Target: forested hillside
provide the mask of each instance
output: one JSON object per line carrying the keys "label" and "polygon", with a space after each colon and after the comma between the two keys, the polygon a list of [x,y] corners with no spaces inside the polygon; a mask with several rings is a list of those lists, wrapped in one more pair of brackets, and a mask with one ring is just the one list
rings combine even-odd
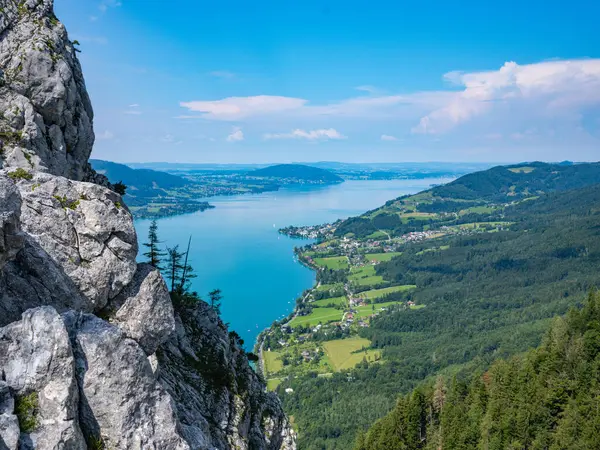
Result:
{"label": "forested hillside", "polygon": [[483,212],[492,212],[501,208],[506,204],[526,199],[535,199],[543,194],[580,188],[600,182],[600,163],[586,164],[551,164],[537,162],[510,166],[500,166],[466,175],[448,184],[434,187],[415,195],[404,196],[388,202],[382,207],[358,217],[348,219],[338,226],[336,233],[340,237],[349,233],[356,237],[366,237],[382,229],[387,230],[390,235],[397,236],[410,232],[427,230],[434,222],[438,225],[442,225],[441,221],[448,225],[472,222],[474,217]]}
{"label": "forested hillside", "polygon": [[325,183],[338,183],[343,182],[343,179],[332,172],[324,169],[300,164],[280,164],[248,172],[250,173],[246,174],[251,177],[266,178],[293,179],[301,181]]}
{"label": "forested hillside", "polygon": [[591,294],[582,311],[572,309],[566,317],[554,320],[540,347],[519,356],[495,362],[488,371],[476,373],[467,380],[438,378],[436,382],[421,386],[405,396],[400,397],[393,411],[374,425],[367,433],[359,436],[354,450],[468,449],[483,448],[492,450],[509,449],[594,449],[600,445],[600,295]]}
{"label": "forested hillside", "polygon": [[[431,218],[426,239],[406,242],[393,248],[395,257],[375,265],[375,276],[392,285],[417,286],[412,289],[389,294],[381,301],[411,301],[425,306],[419,309],[395,308],[370,320],[370,326],[359,330],[360,336],[372,342],[369,349],[380,352],[381,359],[375,362],[364,361],[352,370],[333,374],[329,377],[307,375],[285,380],[279,388],[286,409],[299,427],[301,444],[303,449],[351,449],[356,432],[369,426],[393,407],[398,394],[408,391],[432,376],[457,374],[466,376],[485,369],[498,358],[505,358],[538,346],[553,318],[566,313],[569,308],[580,303],[590,289],[600,284],[600,185],[592,184],[597,165],[577,166],[552,166],[552,171],[577,167],[587,174],[583,180],[569,180],[568,185],[589,185],[579,189],[564,190],[554,183],[550,193],[524,194],[518,199],[500,206],[475,209],[465,213],[441,213]],[[292,396],[283,393],[289,386],[295,391]],[[342,272],[334,270],[327,273],[331,277]]]}

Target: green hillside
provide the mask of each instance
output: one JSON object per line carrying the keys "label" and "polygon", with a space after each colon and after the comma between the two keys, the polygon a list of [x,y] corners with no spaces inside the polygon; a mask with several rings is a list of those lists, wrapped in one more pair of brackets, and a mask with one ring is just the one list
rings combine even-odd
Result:
{"label": "green hillside", "polygon": [[247,174],[248,176],[260,178],[268,178],[291,179],[302,181],[325,183],[338,183],[343,182],[343,179],[331,172],[327,170],[305,165],[297,164],[280,164],[252,171]]}
{"label": "green hillside", "polygon": [[556,318],[539,348],[508,360],[497,361],[485,373],[477,372],[467,379],[439,377],[435,383],[429,383],[400,398],[393,411],[374,425],[367,433],[359,436],[354,450],[463,449],[597,449],[600,442],[600,295],[591,295],[582,311],[573,310],[564,318]]}
{"label": "green hillside", "polygon": [[[553,167],[577,167],[584,179],[564,181],[570,186],[588,186],[569,190],[556,179],[545,187],[549,193],[524,194],[517,200],[466,212],[444,212],[427,219],[426,233],[387,238],[377,244],[373,238],[355,236],[345,239],[346,244],[389,246],[398,255],[369,268],[382,280],[379,284],[417,286],[412,289],[392,293],[388,300],[412,301],[425,307],[418,309],[397,308],[371,319],[369,327],[360,329],[359,336],[372,342],[367,350],[381,350],[381,360],[376,363],[365,361],[352,371],[327,377],[300,376],[283,381],[279,388],[288,414],[293,415],[299,429],[301,447],[305,449],[351,449],[357,431],[370,426],[394,407],[398,394],[407,392],[427,379],[438,375],[469,374],[487,369],[495,360],[518,354],[539,345],[553,318],[566,313],[569,308],[580,303],[590,288],[600,284],[597,268],[600,263],[600,185],[593,183],[598,164]],[[353,276],[335,271],[317,274],[325,284],[324,276],[341,281]],[[329,257],[339,256],[338,246],[330,245]],[[491,189],[482,188],[482,201],[492,195]],[[288,386],[295,390],[293,395],[282,394]],[[536,172],[528,169],[521,174],[528,176]],[[422,198],[424,194],[416,194],[411,200]],[[475,448],[448,446],[444,448]]]}
{"label": "green hillside", "polygon": [[560,192],[600,183],[600,163],[588,164],[551,164],[536,162],[509,166],[500,166],[466,175],[446,185],[438,186],[414,195],[404,196],[388,202],[382,207],[358,217],[351,218],[339,224],[336,235],[341,236],[351,233],[358,237],[365,237],[380,230],[386,230],[392,235],[400,235],[408,232],[427,230],[435,222],[440,226],[442,221],[447,225],[466,223],[472,220],[475,214],[491,212],[508,204],[532,200],[545,193]]}

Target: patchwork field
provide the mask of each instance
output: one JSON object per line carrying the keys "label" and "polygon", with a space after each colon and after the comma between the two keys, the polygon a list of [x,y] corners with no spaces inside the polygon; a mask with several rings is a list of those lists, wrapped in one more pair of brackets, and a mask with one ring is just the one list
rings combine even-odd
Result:
{"label": "patchwork field", "polygon": [[373,361],[378,360],[381,356],[380,350],[365,350],[370,344],[370,340],[358,337],[351,338],[329,341],[324,342],[323,346],[329,362],[333,369],[338,371],[351,369],[359,363],[365,358],[369,361]]}
{"label": "patchwork field", "polygon": [[333,322],[341,320],[342,313],[339,309],[323,307],[318,308],[314,308],[310,314],[306,316],[298,316],[293,319],[289,324],[292,328],[300,326],[315,326],[320,323],[320,322],[324,324],[329,322]]}
{"label": "patchwork field", "polygon": [[322,308],[327,307],[332,304],[336,306],[337,307],[343,307],[347,305],[348,303],[347,299],[344,295],[340,297],[336,297],[325,299],[318,300],[311,303],[312,306]]}
{"label": "patchwork field", "polygon": [[272,378],[267,380],[267,390],[271,391],[275,391],[276,389],[282,381],[282,379],[278,378]]}
{"label": "patchwork field", "polygon": [[347,257],[343,256],[338,257],[316,258],[315,257],[314,261],[318,266],[323,267],[334,270],[347,269],[349,265]]}
{"label": "patchwork field", "polygon": [[334,284],[323,284],[316,288],[317,291],[329,291],[333,289],[343,288],[343,283],[338,283]]}
{"label": "patchwork field", "polygon": [[393,301],[391,302],[378,303],[365,306],[360,306],[353,309],[357,312],[354,315],[355,319],[363,319],[368,317],[373,314],[381,311],[388,308],[393,305],[399,305],[403,303],[401,302]]}
{"label": "patchwork field", "polygon": [[400,292],[414,289],[417,287],[414,285],[404,285],[400,286],[396,286],[385,288],[372,290],[363,292],[359,294],[359,297],[367,299],[375,299],[383,297],[388,294],[395,292]]}
{"label": "patchwork field", "polygon": [[384,282],[383,278],[375,274],[375,267],[371,265],[367,265],[359,268],[353,268],[348,278],[351,283],[362,286],[376,285],[380,283]]}
{"label": "patchwork field", "polygon": [[514,168],[507,169],[510,171],[514,173],[530,173],[534,171],[535,169],[535,167],[526,166],[523,166]]}
{"label": "patchwork field", "polygon": [[267,374],[271,374],[279,372],[283,367],[283,362],[279,359],[282,353],[275,351],[271,351],[263,350],[263,356],[265,367]]}
{"label": "patchwork field", "polygon": [[373,261],[385,262],[389,261],[394,257],[402,255],[402,252],[390,252],[388,253],[369,253],[364,255],[367,260],[369,261]]}

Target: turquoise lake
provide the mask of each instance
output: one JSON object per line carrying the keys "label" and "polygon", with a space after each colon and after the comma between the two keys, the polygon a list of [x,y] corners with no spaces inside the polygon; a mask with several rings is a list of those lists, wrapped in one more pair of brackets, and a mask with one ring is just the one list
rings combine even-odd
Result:
{"label": "turquoise lake", "polygon": [[[197,276],[193,281],[193,289],[206,299],[209,291],[218,288],[223,291],[222,319],[244,339],[247,349],[251,349],[258,334],[275,320],[288,315],[293,309],[297,297],[316,282],[314,272],[298,263],[294,258],[293,247],[305,245],[308,241],[289,238],[278,233],[278,229],[290,225],[314,225],[354,216],[375,208],[394,198],[426,189],[431,185],[450,181],[449,179],[434,179],[375,181],[347,181],[338,185],[288,188],[264,194],[217,197],[206,199],[217,208],[201,212],[158,220],[159,236],[165,247],[179,244],[181,250],[185,250],[188,239],[192,236],[190,262]],[[140,220],[135,222],[140,244],[146,240],[150,220]]]}

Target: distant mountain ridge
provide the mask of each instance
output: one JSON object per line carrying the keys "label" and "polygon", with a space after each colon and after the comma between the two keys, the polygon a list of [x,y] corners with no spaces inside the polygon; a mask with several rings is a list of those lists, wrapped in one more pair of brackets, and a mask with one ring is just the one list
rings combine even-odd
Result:
{"label": "distant mountain ridge", "polygon": [[128,186],[133,186],[138,189],[155,189],[158,187],[166,189],[181,187],[191,183],[191,182],[181,177],[164,172],[148,169],[134,169],[126,165],[102,160],[91,159],[90,162],[95,171],[104,175],[113,183],[121,181]]}
{"label": "distant mountain ridge", "polygon": [[267,178],[272,178],[295,179],[303,181],[327,183],[340,183],[344,181],[342,178],[327,170],[305,165],[297,164],[280,164],[256,170],[248,173],[248,176]]}

